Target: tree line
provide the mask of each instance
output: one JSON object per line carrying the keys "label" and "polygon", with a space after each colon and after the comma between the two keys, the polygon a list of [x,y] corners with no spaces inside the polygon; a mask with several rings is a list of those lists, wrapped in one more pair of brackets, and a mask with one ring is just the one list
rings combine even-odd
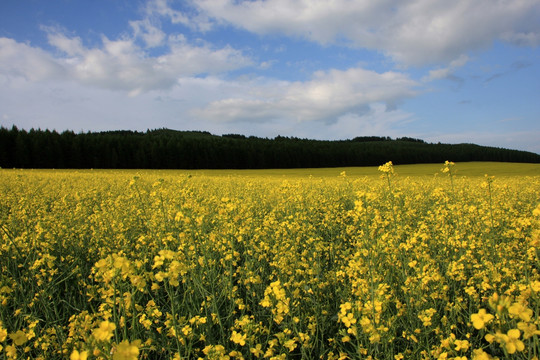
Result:
{"label": "tree line", "polygon": [[540,163],[540,155],[536,153],[470,144],[435,144],[408,137],[393,139],[389,137],[361,136],[349,140],[325,141],[278,136],[272,139],[235,134],[215,135],[200,131],[177,131],[166,129],[149,130],[145,132],[125,131],[75,133],[71,131],[58,132],[38,129],[22,130],[13,125],[11,129],[0,127],[0,168],[108,168],[131,169],[242,169],[368,166],[380,165],[390,160],[395,164],[434,163],[450,160],[458,162],[473,161],[494,161]]}

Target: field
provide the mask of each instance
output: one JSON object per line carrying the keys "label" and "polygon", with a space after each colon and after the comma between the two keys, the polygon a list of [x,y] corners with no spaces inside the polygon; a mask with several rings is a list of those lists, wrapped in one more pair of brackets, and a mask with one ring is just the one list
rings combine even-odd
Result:
{"label": "field", "polygon": [[204,171],[0,170],[0,359],[393,359],[537,359],[540,355],[540,166],[536,164],[452,163],[372,168],[242,171]]}

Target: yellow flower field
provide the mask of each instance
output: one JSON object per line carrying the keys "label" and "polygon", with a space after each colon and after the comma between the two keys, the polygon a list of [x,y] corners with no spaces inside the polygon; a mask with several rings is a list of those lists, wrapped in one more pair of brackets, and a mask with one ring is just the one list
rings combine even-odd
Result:
{"label": "yellow flower field", "polygon": [[230,175],[212,176],[174,172],[0,170],[0,359],[470,359],[538,359],[540,355],[540,176],[478,177],[456,177],[457,164],[446,162],[437,176],[400,177],[390,163],[382,165],[377,176],[351,176],[339,171],[333,177]]}

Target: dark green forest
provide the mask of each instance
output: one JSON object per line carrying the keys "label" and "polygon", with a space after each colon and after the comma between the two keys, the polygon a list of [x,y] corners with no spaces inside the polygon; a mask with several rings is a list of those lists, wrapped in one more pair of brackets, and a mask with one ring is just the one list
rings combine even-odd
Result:
{"label": "dark green forest", "polygon": [[391,160],[394,164],[437,163],[449,160],[458,162],[473,161],[490,161],[540,163],[540,155],[535,153],[469,144],[434,144],[418,139],[404,137],[395,139],[389,137],[361,136],[349,140],[329,141],[313,140],[278,136],[272,139],[232,134],[219,136],[199,131],[178,131],[166,129],[149,130],[145,132],[120,131],[76,133],[72,131],[59,132],[39,129],[21,130],[14,126],[10,129],[0,126],[0,168],[108,168],[131,169],[241,169],[367,166],[379,165]]}

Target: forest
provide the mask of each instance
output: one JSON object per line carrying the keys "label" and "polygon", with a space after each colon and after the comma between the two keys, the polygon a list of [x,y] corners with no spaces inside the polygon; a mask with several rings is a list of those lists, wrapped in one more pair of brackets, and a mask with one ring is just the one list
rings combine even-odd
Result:
{"label": "forest", "polygon": [[204,131],[179,131],[167,129],[148,130],[144,132],[130,131],[87,132],[76,133],[71,131],[61,132],[37,129],[25,130],[12,126],[11,130],[0,126],[0,168],[56,168],[179,169],[243,169],[369,166],[379,165],[390,160],[395,164],[430,163],[439,163],[447,160],[463,162],[468,161],[487,161],[540,163],[540,154],[530,152],[467,144],[456,144],[428,143],[420,139],[405,137],[393,139],[389,137],[369,136],[360,136],[347,140],[324,141],[278,136],[272,139],[236,134],[215,135]]}

